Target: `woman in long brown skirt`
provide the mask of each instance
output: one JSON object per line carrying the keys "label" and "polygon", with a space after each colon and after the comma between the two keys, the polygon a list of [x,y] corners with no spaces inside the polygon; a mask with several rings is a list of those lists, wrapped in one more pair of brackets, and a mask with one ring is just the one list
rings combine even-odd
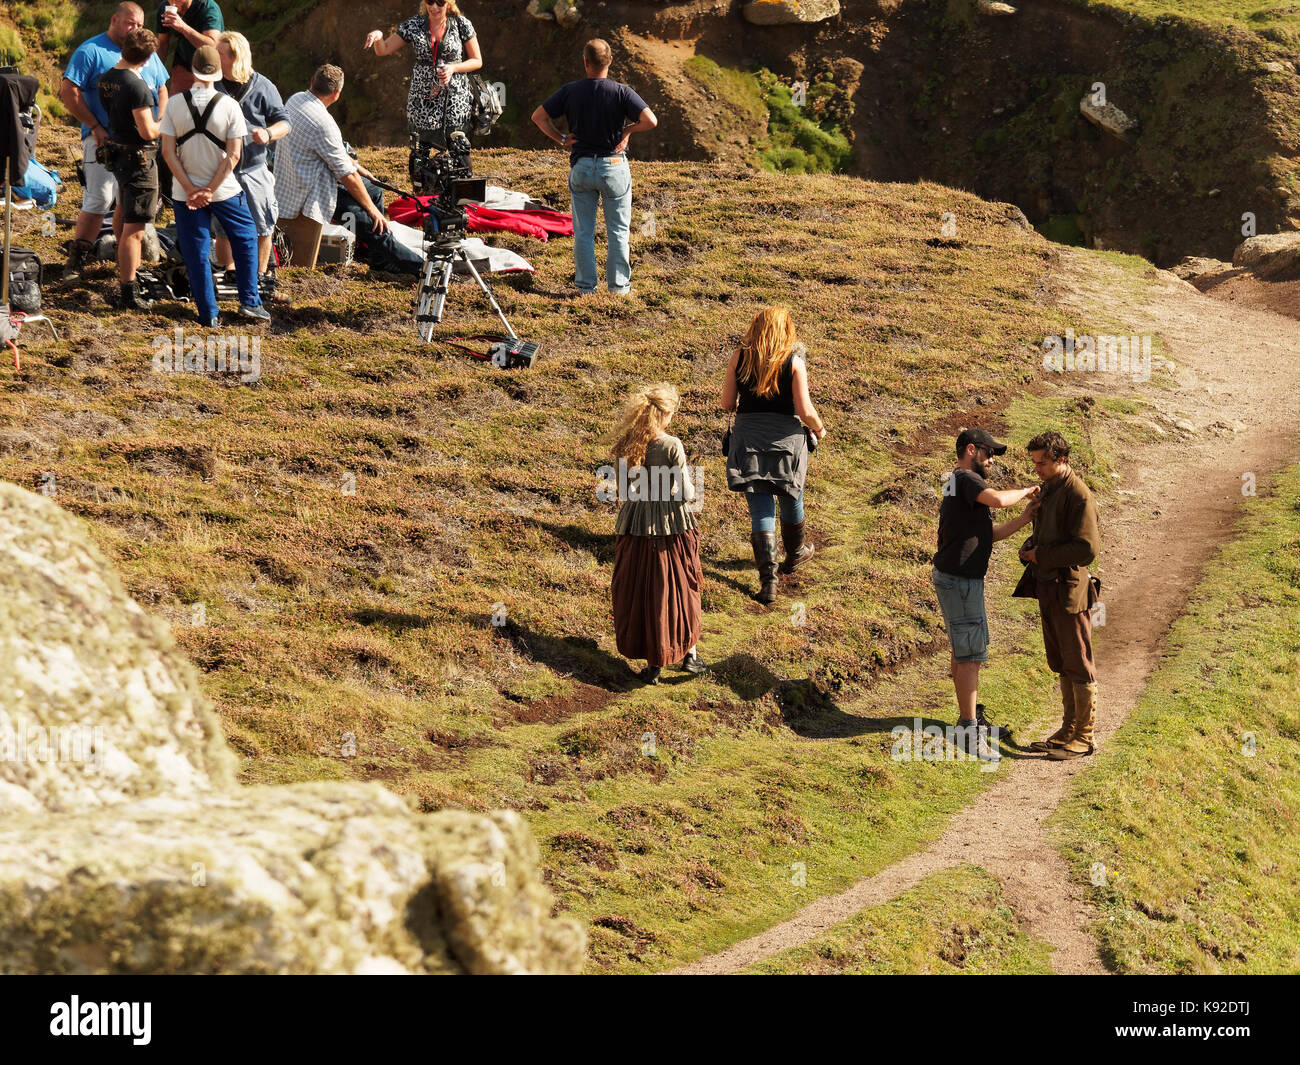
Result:
{"label": "woman in long brown skirt", "polygon": [[659,383],[636,390],[628,402],[613,449],[622,504],[618,512],[612,594],[617,648],[625,657],[648,662],[639,675],[647,683],[658,684],[663,666],[680,662],[684,671],[697,675],[707,668],[698,655],[697,644],[700,637],[702,573],[699,557],[699,535],[693,508],[696,496],[681,441],[665,432],[679,406],[678,392],[671,384]]}

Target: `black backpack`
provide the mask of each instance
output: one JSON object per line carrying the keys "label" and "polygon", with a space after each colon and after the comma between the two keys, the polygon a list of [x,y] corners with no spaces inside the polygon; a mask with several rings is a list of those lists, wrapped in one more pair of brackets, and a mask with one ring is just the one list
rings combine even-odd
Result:
{"label": "black backpack", "polygon": [[43,270],[41,260],[32,249],[20,247],[11,247],[9,271],[10,275],[10,305],[12,310],[29,314],[39,313],[41,306],[41,289]]}

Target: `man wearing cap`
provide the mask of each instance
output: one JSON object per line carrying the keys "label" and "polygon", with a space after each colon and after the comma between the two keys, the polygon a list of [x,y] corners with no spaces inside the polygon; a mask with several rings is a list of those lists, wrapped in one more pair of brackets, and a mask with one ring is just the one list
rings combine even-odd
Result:
{"label": "man wearing cap", "polygon": [[1030,745],[1033,749],[1045,751],[1053,760],[1068,760],[1093,753],[1093,734],[1097,692],[1096,671],[1091,641],[1091,607],[1096,599],[1096,587],[1088,569],[1096,556],[1100,543],[1097,506],[1090,490],[1069,464],[1070,445],[1061,433],[1049,430],[1031,439],[1026,448],[1043,485],[1033,518],[1034,530],[1018,554],[1027,567],[1014,595],[1038,599],[1048,666],[1059,678],[1064,713],[1062,727],[1047,739]]}
{"label": "man wearing cap", "polygon": [[1027,507],[1018,517],[997,526],[993,522],[990,508],[1007,508],[1038,494],[1039,486],[997,491],[988,487],[986,480],[991,471],[993,456],[1005,454],[1008,445],[997,442],[988,432],[978,428],[963,430],[956,440],[957,465],[945,483],[940,510],[937,552],[933,560],[933,581],[951,644],[951,670],[959,711],[958,727],[989,725],[977,700],[979,666],[986,661],[989,639],[984,593],[984,580],[993,543],[1009,537],[1031,520],[1033,507]]}
{"label": "man wearing cap", "polygon": [[174,177],[173,195],[178,243],[185,261],[199,321],[204,326],[218,325],[218,311],[210,262],[212,217],[218,218],[228,238],[234,258],[241,317],[265,321],[270,317],[261,304],[257,275],[258,249],[256,228],[247,203],[247,197],[234,176],[247,128],[240,106],[228,95],[217,93],[213,85],[223,76],[218,49],[205,45],[196,51],[191,69],[196,85],[169,100],[161,125],[163,156]]}

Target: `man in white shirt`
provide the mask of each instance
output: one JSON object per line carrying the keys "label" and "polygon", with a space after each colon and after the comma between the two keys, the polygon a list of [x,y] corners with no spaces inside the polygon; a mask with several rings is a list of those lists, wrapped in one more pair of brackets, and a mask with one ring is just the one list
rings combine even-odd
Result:
{"label": "man in white shirt", "polygon": [[339,128],[327,111],[341,96],[344,78],[342,69],[328,63],[314,72],[309,91],[296,93],[285,103],[291,130],[277,149],[275,169],[276,197],[280,207],[279,224],[291,244],[291,266],[314,268],[319,249],[323,225],[331,221],[336,205],[337,186],[341,184],[370,218],[373,234],[385,233],[388,223],[365,189],[361,176],[373,176],[348,155]]}
{"label": "man in white shirt", "polygon": [[217,48],[205,45],[196,51],[191,69],[196,86],[169,99],[161,124],[163,156],[174,177],[173,197],[178,241],[188,272],[200,324],[211,327],[220,324],[210,261],[212,216],[218,218],[229,239],[234,258],[239,296],[239,315],[264,322],[271,317],[261,305],[257,277],[258,249],[256,228],[244,192],[234,176],[247,128],[241,108],[231,97],[216,92],[213,84],[223,76]]}

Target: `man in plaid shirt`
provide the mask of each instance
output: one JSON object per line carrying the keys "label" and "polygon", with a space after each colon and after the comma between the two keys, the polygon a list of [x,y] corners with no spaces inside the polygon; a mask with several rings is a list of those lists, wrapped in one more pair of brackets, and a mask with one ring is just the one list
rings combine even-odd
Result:
{"label": "man in plaid shirt", "polygon": [[274,169],[276,196],[280,206],[279,223],[291,244],[291,266],[313,268],[316,264],[323,227],[334,215],[337,185],[342,184],[371,219],[375,236],[386,232],[387,222],[366,191],[362,178],[365,170],[347,154],[339,127],[326,110],[340,98],[345,77],[341,68],[327,63],[315,71],[309,90],[293,95],[286,103],[291,130],[278,146]]}

